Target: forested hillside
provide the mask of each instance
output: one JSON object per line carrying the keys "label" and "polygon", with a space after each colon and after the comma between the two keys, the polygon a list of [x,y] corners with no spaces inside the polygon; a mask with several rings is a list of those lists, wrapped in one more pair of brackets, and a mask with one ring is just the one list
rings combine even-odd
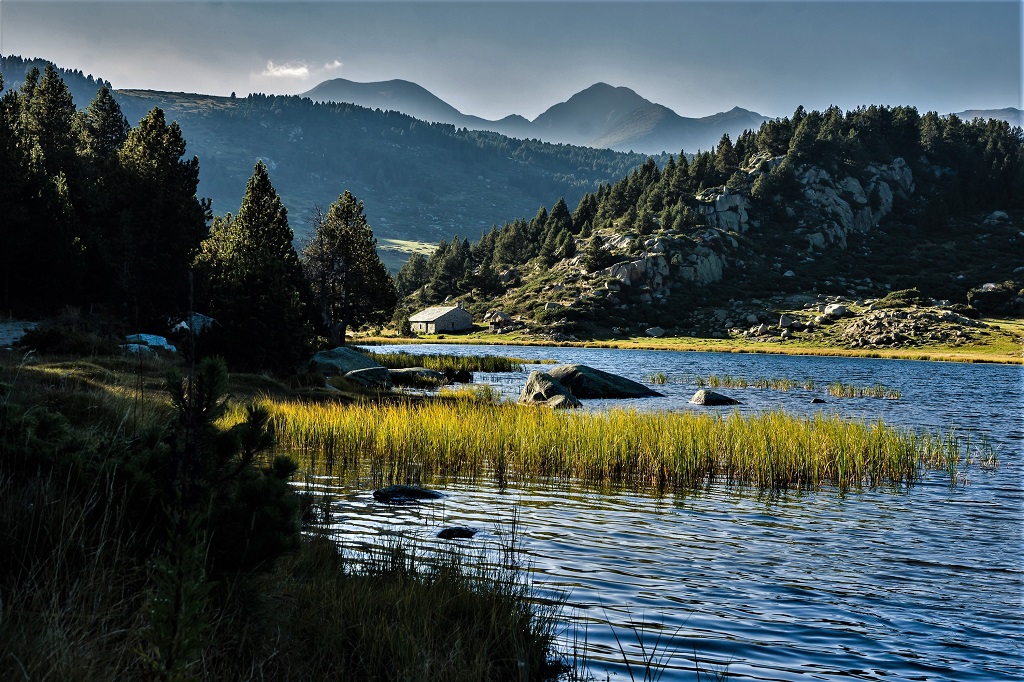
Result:
{"label": "forested hillside", "polygon": [[658,320],[684,329],[706,331],[716,323],[701,317],[703,310],[739,301],[796,293],[827,293],[878,297],[891,290],[918,287],[929,296],[966,302],[967,291],[983,284],[1022,278],[1020,254],[1024,239],[1012,217],[1024,201],[1024,141],[1021,130],[999,120],[963,121],[954,115],[920,114],[915,108],[868,106],[844,113],[837,108],[807,112],[801,107],[790,117],[767,123],[732,140],[726,135],[715,149],[692,158],[671,158],[663,168],[651,160],[618,181],[585,195],[572,212],[563,199],[529,219],[513,220],[473,243],[460,236],[441,244],[430,257],[415,256],[399,271],[398,286],[412,307],[458,297],[477,313],[500,308],[534,322],[559,322],[562,329],[583,329]]}
{"label": "forested hillside", "polygon": [[[578,200],[582,195],[642,164],[646,156],[512,139],[494,133],[468,131],[443,124],[429,124],[395,112],[382,112],[345,104],[318,104],[301,97],[257,95],[236,99],[196,95],[131,91],[116,94],[130,120],[156,105],[164,109],[168,117],[177,121],[190,142],[189,152],[199,156],[202,168],[200,191],[213,200],[214,212],[236,200],[256,158],[261,158],[272,172],[286,205],[297,218],[306,215],[315,204],[326,204],[336,196],[339,187],[346,187],[363,197],[379,237],[435,242],[455,231],[479,234],[493,224],[536,209],[553,192]],[[297,233],[304,233],[302,220],[295,220]]]}

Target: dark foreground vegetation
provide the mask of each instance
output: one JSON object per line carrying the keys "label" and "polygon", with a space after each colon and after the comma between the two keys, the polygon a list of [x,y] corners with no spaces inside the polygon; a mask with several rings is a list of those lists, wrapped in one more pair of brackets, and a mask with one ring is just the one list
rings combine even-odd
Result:
{"label": "dark foreground vegetation", "polygon": [[[290,458],[272,455],[267,411],[247,401],[255,392],[286,391],[280,384],[260,376],[228,375],[219,361],[207,360],[185,377],[174,362],[123,357],[95,357],[89,360],[21,360],[6,352],[0,363],[0,625],[0,679],[153,680],[222,679],[479,680],[543,679],[559,669],[550,663],[554,609],[536,604],[510,549],[503,568],[485,568],[481,559],[456,555],[415,557],[400,547],[381,548],[367,557],[343,557],[323,531],[300,535],[301,499],[286,482],[297,466]],[[232,427],[218,427],[214,423],[229,406],[245,415]]]}

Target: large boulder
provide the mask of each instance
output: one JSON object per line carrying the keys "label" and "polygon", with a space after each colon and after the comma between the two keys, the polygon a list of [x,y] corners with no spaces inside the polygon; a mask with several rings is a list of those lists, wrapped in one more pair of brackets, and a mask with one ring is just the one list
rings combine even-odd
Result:
{"label": "large boulder", "polygon": [[557,366],[547,371],[549,375],[568,389],[576,398],[637,398],[663,395],[642,384],[614,374],[579,364]]}
{"label": "large boulder", "polygon": [[387,369],[381,366],[376,366],[350,371],[343,376],[360,384],[365,387],[375,389],[390,389],[392,385],[391,375]]}
{"label": "large boulder", "polygon": [[532,371],[522,391],[519,398],[519,403],[530,404],[545,404],[555,409],[564,409],[581,407],[579,400],[571,394],[567,388],[548,373],[540,371]]}
{"label": "large boulder", "polygon": [[328,376],[337,375],[344,375],[356,370],[371,368],[383,368],[380,364],[361,353],[348,347],[340,346],[333,349],[317,352],[312,359],[314,369]]}
{"label": "large boulder", "polygon": [[740,404],[740,401],[718,393],[716,392],[702,389],[696,392],[689,402],[693,404],[707,406],[714,406],[733,405]]}

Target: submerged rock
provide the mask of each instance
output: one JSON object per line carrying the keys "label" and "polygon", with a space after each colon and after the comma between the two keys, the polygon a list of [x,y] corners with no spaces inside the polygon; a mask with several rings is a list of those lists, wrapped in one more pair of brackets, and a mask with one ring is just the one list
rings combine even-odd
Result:
{"label": "submerged rock", "polygon": [[697,391],[690,400],[689,402],[693,404],[708,406],[717,406],[741,404],[740,401],[716,392],[702,389]]}
{"label": "submerged rock", "polygon": [[471,538],[478,532],[476,529],[465,527],[453,527],[449,528],[446,528],[437,533],[437,537],[441,539],[466,539]]}
{"label": "submerged rock", "polygon": [[642,384],[614,374],[579,364],[557,366],[549,370],[548,374],[571,392],[576,398],[633,398],[663,395]]}
{"label": "submerged rock", "polygon": [[580,401],[561,383],[546,372],[538,371],[532,371],[520,394],[519,402],[525,404],[545,404],[554,409],[564,409],[582,407]]}
{"label": "submerged rock", "polygon": [[811,404],[825,404],[826,402],[825,400],[821,398],[816,397],[811,400]]}
{"label": "submerged rock", "polygon": [[373,496],[376,501],[392,504],[399,504],[438,499],[445,496],[441,493],[436,491],[409,485],[397,484],[373,491]]}

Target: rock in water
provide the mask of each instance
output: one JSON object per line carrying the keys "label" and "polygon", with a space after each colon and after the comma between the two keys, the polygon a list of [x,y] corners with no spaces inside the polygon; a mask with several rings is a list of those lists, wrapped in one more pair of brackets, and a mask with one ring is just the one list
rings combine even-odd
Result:
{"label": "rock in water", "polygon": [[689,402],[693,404],[708,406],[717,406],[741,404],[738,400],[729,397],[715,392],[702,389],[696,392]]}
{"label": "rock in water", "polygon": [[478,531],[474,529],[466,527],[452,527],[443,529],[437,534],[437,537],[443,539],[465,539],[472,538]]}
{"label": "rock in water", "polygon": [[657,396],[661,394],[640,383],[600,370],[579,364],[554,366],[548,373],[551,377],[563,385],[577,398],[633,398]]}
{"label": "rock in water", "polygon": [[582,406],[579,400],[571,394],[565,386],[545,372],[539,371],[532,371],[519,397],[519,402],[526,404],[546,404],[555,409],[577,408]]}
{"label": "rock in water", "polygon": [[447,380],[444,374],[440,372],[421,367],[393,369],[389,370],[391,380],[394,385],[432,388],[447,383]]}
{"label": "rock in water", "polygon": [[374,499],[380,502],[384,502],[390,504],[399,504],[438,499],[442,498],[443,494],[439,492],[422,488],[415,486],[398,484],[379,489],[373,492]]}

